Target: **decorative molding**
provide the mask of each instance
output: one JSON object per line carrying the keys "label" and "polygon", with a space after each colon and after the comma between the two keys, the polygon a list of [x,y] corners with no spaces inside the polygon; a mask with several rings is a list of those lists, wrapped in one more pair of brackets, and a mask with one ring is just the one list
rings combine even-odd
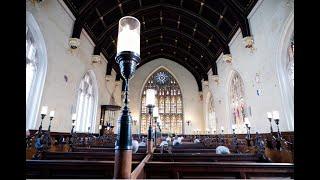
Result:
{"label": "decorative molding", "polygon": [[97,63],[102,64],[101,56],[99,55],[92,55],[91,60],[91,64]]}
{"label": "decorative molding", "polygon": [[251,53],[255,51],[256,49],[254,46],[254,41],[252,36],[246,36],[248,37],[244,37],[243,39],[244,45],[245,43],[245,48],[251,49],[250,50]]}
{"label": "decorative molding", "polygon": [[111,76],[113,75],[106,75],[105,78],[107,82],[111,81],[113,77]]}
{"label": "decorative molding", "polygon": [[80,47],[80,39],[78,38],[69,38],[69,45],[71,49],[78,49],[76,48]]}
{"label": "decorative molding", "polygon": [[223,61],[225,61],[227,63],[232,63],[232,58],[231,54],[224,54],[222,57]]}

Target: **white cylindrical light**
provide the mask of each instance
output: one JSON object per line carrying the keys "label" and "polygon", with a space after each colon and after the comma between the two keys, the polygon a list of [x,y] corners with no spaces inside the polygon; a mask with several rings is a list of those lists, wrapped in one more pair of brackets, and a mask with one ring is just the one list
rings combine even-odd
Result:
{"label": "white cylindrical light", "polygon": [[250,118],[246,117],[244,119],[244,123],[249,125],[250,124],[249,119]]}
{"label": "white cylindrical light", "polygon": [[139,55],[140,55],[140,23],[138,19],[134,17],[130,16],[124,16],[126,17],[122,17],[119,21],[118,35],[117,48],[117,54],[118,54],[124,51],[128,51],[136,53]]}
{"label": "white cylindrical light", "polygon": [[236,125],[234,124],[232,124],[232,130],[235,130],[236,129]]}
{"label": "white cylindrical light", "polygon": [[46,115],[48,111],[48,106],[42,106],[41,113],[41,114]]}
{"label": "white cylindrical light", "polygon": [[50,115],[49,113],[50,117],[54,117],[55,111],[50,111]]}
{"label": "white cylindrical light", "polygon": [[224,127],[222,126],[221,125],[221,130],[224,131]]}
{"label": "white cylindrical light", "polygon": [[152,89],[147,89],[146,92],[146,104],[147,106],[150,105],[154,106],[155,104],[155,100],[156,96],[155,98],[156,92],[156,90]]}
{"label": "white cylindrical light", "polygon": [[102,128],[102,125],[99,125],[99,130],[103,129]]}
{"label": "white cylindrical light", "polygon": [[72,120],[76,120],[76,113],[73,113],[72,116]]}
{"label": "white cylindrical light", "polygon": [[272,113],[271,112],[267,112],[267,117],[271,119],[272,119]]}
{"label": "white cylindrical light", "polygon": [[279,119],[279,112],[277,111],[273,111],[272,114],[273,119]]}
{"label": "white cylindrical light", "polygon": [[158,107],[154,107],[153,112],[153,117],[154,117],[158,118],[159,116]]}

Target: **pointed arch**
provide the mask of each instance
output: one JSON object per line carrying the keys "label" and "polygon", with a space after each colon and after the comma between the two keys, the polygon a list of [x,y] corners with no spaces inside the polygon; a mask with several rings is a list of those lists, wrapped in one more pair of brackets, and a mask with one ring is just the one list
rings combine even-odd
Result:
{"label": "pointed arch", "polygon": [[81,132],[95,132],[95,127],[97,110],[98,106],[98,89],[97,82],[95,74],[93,70],[89,70],[81,79],[78,91],[78,96],[76,112],[77,116],[76,125],[76,131]]}
{"label": "pointed arch", "polygon": [[228,107],[229,123],[230,129],[232,124],[236,124],[236,132],[239,133],[245,133],[246,129],[244,125],[244,118],[248,116],[247,111],[246,97],[243,79],[242,78],[238,72],[234,70],[232,70],[230,74],[230,75],[228,83],[228,89],[229,109]]}
{"label": "pointed arch", "polygon": [[184,126],[183,103],[183,99],[181,89],[177,80],[173,74],[168,71],[166,67],[160,67],[151,72],[150,74],[146,79],[143,86],[141,93],[140,124],[140,133],[147,133],[147,128],[149,123],[148,118],[147,110],[145,106],[145,90],[150,88],[157,89],[156,100],[156,105],[159,109],[160,120],[162,125],[161,128],[163,133],[175,133],[182,134],[184,131]]}
{"label": "pointed arch", "polygon": [[[290,57],[288,53],[288,49],[292,40],[294,32],[294,12],[291,12],[291,13],[287,19],[284,26],[281,34],[279,43],[278,47],[278,51],[276,54],[275,62],[275,66],[277,71],[277,76],[280,88],[281,96],[282,111],[284,115],[285,116],[281,118],[285,118],[287,123],[288,129],[290,131],[294,130],[294,88],[292,83],[290,83],[290,79],[288,71],[288,62],[290,61]],[[292,53],[292,58],[291,60],[293,61],[294,56]],[[292,81],[293,83],[293,78]]]}
{"label": "pointed arch", "polygon": [[47,69],[47,54],[45,42],[39,26],[35,19],[31,13],[27,11],[26,14],[26,74],[26,129],[36,129],[36,124],[38,117],[38,113],[42,96],[43,89],[45,81]]}

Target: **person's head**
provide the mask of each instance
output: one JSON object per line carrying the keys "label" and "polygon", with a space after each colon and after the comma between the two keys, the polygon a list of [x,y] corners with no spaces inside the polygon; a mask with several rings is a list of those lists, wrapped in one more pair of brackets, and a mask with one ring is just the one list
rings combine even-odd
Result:
{"label": "person's head", "polygon": [[137,140],[132,140],[132,152],[135,153],[137,152],[139,148],[139,144]]}

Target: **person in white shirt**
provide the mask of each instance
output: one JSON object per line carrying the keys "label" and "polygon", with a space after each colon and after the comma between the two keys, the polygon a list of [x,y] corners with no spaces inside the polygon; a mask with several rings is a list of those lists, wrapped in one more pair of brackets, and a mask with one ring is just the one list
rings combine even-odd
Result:
{"label": "person in white shirt", "polygon": [[228,148],[225,146],[218,146],[216,149],[216,154],[230,154],[229,148]]}

